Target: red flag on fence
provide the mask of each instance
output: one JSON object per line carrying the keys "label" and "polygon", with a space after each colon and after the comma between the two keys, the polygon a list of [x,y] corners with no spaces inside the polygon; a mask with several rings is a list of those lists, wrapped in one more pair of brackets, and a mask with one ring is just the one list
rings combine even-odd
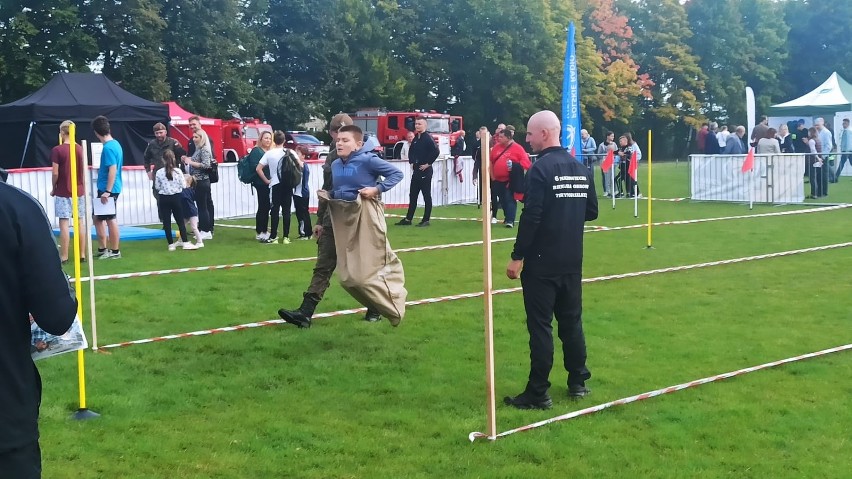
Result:
{"label": "red flag on fence", "polygon": [[634,150],[632,153],[629,166],[628,173],[633,180],[637,180],[638,161],[637,156],[637,152]]}
{"label": "red flag on fence", "polygon": [[601,165],[602,170],[606,171],[611,169],[614,161],[614,151],[610,149],[609,149],[605,158]]}
{"label": "red flag on fence", "polygon": [[754,154],[755,156],[754,148],[750,148],[742,166],[742,171],[743,173],[754,170]]}

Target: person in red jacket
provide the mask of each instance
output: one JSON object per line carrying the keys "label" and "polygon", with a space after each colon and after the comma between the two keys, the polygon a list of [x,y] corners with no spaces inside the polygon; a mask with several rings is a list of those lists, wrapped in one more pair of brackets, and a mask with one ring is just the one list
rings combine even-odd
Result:
{"label": "person in red jacket", "polygon": [[495,135],[496,144],[492,147],[490,152],[492,187],[492,223],[496,223],[496,214],[498,203],[502,206],[505,216],[504,226],[508,228],[514,228],[517,205],[516,201],[523,201],[524,181],[524,172],[530,168],[531,164],[529,157],[523,147],[513,140],[515,130],[512,126],[508,126]]}

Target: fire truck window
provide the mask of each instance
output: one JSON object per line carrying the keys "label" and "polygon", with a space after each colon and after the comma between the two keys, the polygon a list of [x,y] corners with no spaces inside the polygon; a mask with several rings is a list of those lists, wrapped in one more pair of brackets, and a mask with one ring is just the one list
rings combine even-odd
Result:
{"label": "fire truck window", "polygon": [[460,121],[457,119],[453,119],[452,122],[451,127],[451,131],[454,132],[455,132],[461,129]]}
{"label": "fire truck window", "polygon": [[409,116],[405,118],[405,128],[410,131],[414,131],[415,129],[415,125],[414,127],[415,121],[415,117],[413,116]]}
{"label": "fire truck window", "polygon": [[399,117],[394,116],[390,116],[388,119],[388,128],[391,129],[399,129],[398,118]]}
{"label": "fire truck window", "polygon": [[231,134],[232,138],[237,139],[241,138],[238,130],[232,130]]}

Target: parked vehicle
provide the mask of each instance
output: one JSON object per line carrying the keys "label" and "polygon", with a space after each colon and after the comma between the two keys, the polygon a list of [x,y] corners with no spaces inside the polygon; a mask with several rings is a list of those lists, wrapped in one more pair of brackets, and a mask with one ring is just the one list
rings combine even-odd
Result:
{"label": "parked vehicle", "polygon": [[286,141],[294,143],[296,147],[300,148],[304,152],[306,160],[318,160],[324,158],[329,154],[329,146],[325,144],[307,131],[286,131]]}

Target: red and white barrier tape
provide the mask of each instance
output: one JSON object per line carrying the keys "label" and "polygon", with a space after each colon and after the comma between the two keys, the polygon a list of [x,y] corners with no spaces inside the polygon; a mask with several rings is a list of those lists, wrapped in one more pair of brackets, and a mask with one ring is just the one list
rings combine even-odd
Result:
{"label": "red and white barrier tape", "polygon": [[794,362],[852,349],[852,343],[841,346],[754,366],[687,382],[612,401],[555,417],[503,432],[492,437],[480,432],[471,432],[468,437],[472,443],[477,439],[484,439],[495,440],[519,432],[526,431],[557,422],[595,413],[611,407],[623,405],[709,383]]}
{"label": "red and white barrier tape", "polygon": [[[150,271],[95,276],[94,281],[122,279],[192,272],[231,269],[253,266],[303,262],[316,260],[316,256],[310,257],[288,258],[283,259],[233,264],[204,266]],[[394,251],[397,253],[436,250],[476,245],[481,244],[483,241],[461,242],[459,243],[434,245],[419,247],[401,248]],[[511,241],[515,238],[504,238],[492,241],[496,242]],[[89,281],[90,277],[82,277],[81,282]],[[74,278],[71,278],[71,282],[74,283]]]}
{"label": "red and white barrier tape", "polygon": [[[292,258],[255,262],[183,268],[94,276],[95,281],[133,278],[191,272],[231,269],[252,266],[313,261],[317,258],[314,256],[310,257]],[[687,220],[681,220],[653,223],[654,226],[680,225],[719,221],[811,213],[828,211],[847,208],[852,205],[845,204],[836,206],[810,209],[748,215]],[[482,240],[420,247],[401,248],[394,251],[398,253],[426,251],[481,245]],[[611,227],[587,225],[587,232],[612,231],[645,228],[647,224],[630,225]],[[492,243],[515,241],[513,237],[493,239]],[[82,277],[81,282],[89,281],[90,277]],[[72,277],[71,282],[76,281]]]}
{"label": "red and white barrier tape", "polygon": [[[722,265],[779,257],[811,252],[852,246],[851,242],[823,246],[724,260],[643,271],[610,275],[583,279],[583,283],[589,283],[642,276]],[[112,344],[100,347],[100,349],[107,349],[195,336],[199,336],[284,323],[281,319],[272,320],[178,334]],[[406,306],[412,306],[474,298],[482,296],[484,292],[474,292],[410,301],[406,302]],[[359,308],[314,314],[313,319],[325,318],[353,314],[366,311],[366,308]],[[520,287],[493,290],[492,295],[512,293],[522,291]]]}

